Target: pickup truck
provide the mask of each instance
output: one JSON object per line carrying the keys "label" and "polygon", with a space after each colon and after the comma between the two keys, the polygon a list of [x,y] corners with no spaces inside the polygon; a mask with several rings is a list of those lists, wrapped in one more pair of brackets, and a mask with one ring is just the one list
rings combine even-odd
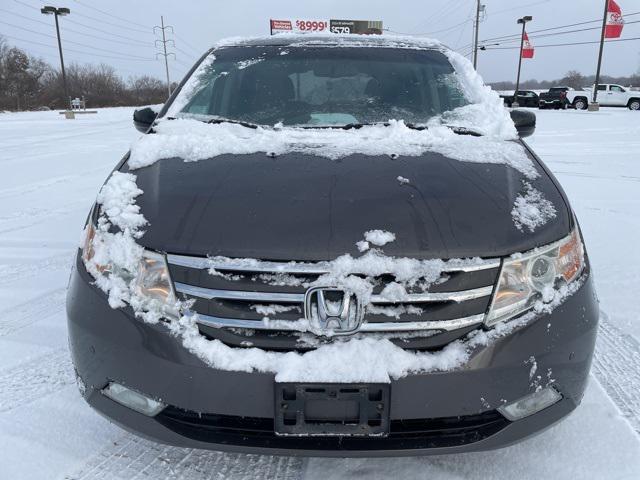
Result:
{"label": "pickup truck", "polygon": [[[517,93],[517,100],[520,107],[532,107],[534,108],[539,106],[539,101],[537,93],[533,91],[523,90],[519,90]],[[501,92],[500,95],[504,102],[507,107],[511,107],[514,101],[514,93],[510,92]]]}
{"label": "pickup truck", "polygon": [[[580,110],[587,109],[588,104],[592,97],[592,87],[587,87],[582,90],[574,90],[573,88],[565,86],[551,87],[548,92],[544,92],[539,95],[539,108],[543,109],[548,107],[563,108],[571,107]],[[601,106],[625,106],[632,110],[640,110],[640,92],[630,91],[619,85],[613,84],[598,84],[598,101]]]}
{"label": "pickup truck", "polygon": [[[566,109],[571,103],[567,97],[569,93],[574,91],[571,87],[563,86],[559,86],[555,87],[551,87],[548,92],[542,92],[539,96],[539,109],[549,108],[547,107],[558,109]],[[584,101],[585,103],[585,109],[587,104],[586,93],[585,95]]]}
{"label": "pickup truck", "polygon": [[[632,91],[620,85],[614,84],[598,84],[598,91],[597,100],[600,106],[620,106],[629,108],[631,110],[640,111],[640,91]],[[592,98],[592,87],[584,89],[589,93],[589,99]]]}

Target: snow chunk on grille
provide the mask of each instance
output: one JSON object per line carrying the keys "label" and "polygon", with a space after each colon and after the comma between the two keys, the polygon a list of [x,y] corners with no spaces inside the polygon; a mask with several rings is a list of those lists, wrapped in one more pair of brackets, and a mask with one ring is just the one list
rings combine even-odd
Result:
{"label": "snow chunk on grille", "polygon": [[382,246],[395,240],[396,238],[395,234],[391,232],[378,229],[365,232],[364,236],[367,242],[374,245],[378,246]]}

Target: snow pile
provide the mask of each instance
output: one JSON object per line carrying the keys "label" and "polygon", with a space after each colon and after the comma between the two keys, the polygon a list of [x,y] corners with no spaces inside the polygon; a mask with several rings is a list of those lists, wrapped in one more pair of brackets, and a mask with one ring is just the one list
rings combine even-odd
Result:
{"label": "snow pile", "polygon": [[411,183],[409,179],[402,176],[398,176],[397,179],[397,181],[402,185]]}
{"label": "snow pile", "polygon": [[525,182],[525,193],[520,195],[516,198],[514,206],[511,212],[515,226],[522,231],[525,226],[531,233],[540,226],[545,224],[548,220],[556,216],[556,209],[550,201],[543,197],[542,193],[531,186],[531,184]]}
{"label": "snow pile", "polygon": [[[107,294],[109,303],[112,308],[124,307],[126,303],[130,303],[133,286],[132,280],[137,272],[145,250],[135,240],[143,235],[141,228],[145,225],[146,221],[135,204],[135,198],[143,192],[136,185],[134,175],[115,171],[102,188],[97,197],[97,205],[100,205],[98,220],[91,243],[92,256],[85,260],[85,266],[95,279],[97,286]],[[85,231],[85,237],[89,233]]]}

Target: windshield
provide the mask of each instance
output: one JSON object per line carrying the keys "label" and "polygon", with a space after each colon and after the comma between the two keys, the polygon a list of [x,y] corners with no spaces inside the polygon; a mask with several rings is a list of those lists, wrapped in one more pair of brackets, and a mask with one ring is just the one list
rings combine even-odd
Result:
{"label": "windshield", "polygon": [[225,119],[261,125],[330,126],[381,123],[399,119],[412,124],[421,124],[433,117],[467,104],[452,66],[444,54],[438,51],[388,48],[251,46],[247,47],[229,47],[216,50],[206,59],[187,82],[168,110],[169,117],[194,117],[204,120]]}

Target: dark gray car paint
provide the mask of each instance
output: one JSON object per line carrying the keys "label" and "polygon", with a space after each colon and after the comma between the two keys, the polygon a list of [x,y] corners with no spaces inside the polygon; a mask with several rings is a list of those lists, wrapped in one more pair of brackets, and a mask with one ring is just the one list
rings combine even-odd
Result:
{"label": "dark gray car paint", "polygon": [[[338,160],[293,153],[272,158],[263,153],[244,155],[225,155],[197,162],[184,162],[177,158],[158,161],[151,166],[135,170],[138,186],[144,191],[136,200],[149,224],[140,244],[159,251],[196,255],[220,255],[278,260],[328,260],[345,253],[358,254],[355,245],[367,230],[382,229],[396,233],[397,240],[384,246],[385,254],[421,258],[497,257],[547,244],[566,236],[572,228],[572,219],[564,198],[547,172],[538,166],[540,177],[529,182],[555,206],[558,215],[532,233],[515,228],[511,213],[517,196],[523,194],[525,177],[511,166],[500,164],[462,162],[428,151],[420,156],[402,157],[354,155]],[[400,184],[398,176],[409,178],[410,184]]]}
{"label": "dark gray car paint", "polygon": [[[104,294],[91,284],[91,278],[78,258],[72,273],[67,300],[70,347],[77,373],[85,384],[84,396],[91,406],[124,427],[155,440],[180,446],[260,453],[336,456],[366,456],[436,454],[489,449],[508,445],[543,430],[573,410],[580,402],[587,382],[597,329],[599,311],[589,270],[584,273],[581,288],[550,314],[542,313],[535,320],[488,345],[475,348],[465,366],[452,371],[414,374],[392,381],[391,419],[432,418],[479,413],[518,399],[540,387],[552,384],[563,394],[563,401],[528,418],[514,422],[498,433],[482,441],[452,448],[409,450],[383,449],[367,450],[366,441],[359,450],[322,449],[306,448],[293,439],[277,446],[266,443],[260,447],[232,444],[198,442],[180,435],[161,425],[155,420],[121,406],[103,396],[100,391],[110,381],[117,381],[180,408],[200,412],[240,416],[272,418],[274,410],[273,397],[274,375],[269,373],[224,371],[211,368],[190,352],[161,324],[150,325],[135,318],[130,308],[111,310]],[[531,357],[535,358],[541,379],[530,379]]]}

